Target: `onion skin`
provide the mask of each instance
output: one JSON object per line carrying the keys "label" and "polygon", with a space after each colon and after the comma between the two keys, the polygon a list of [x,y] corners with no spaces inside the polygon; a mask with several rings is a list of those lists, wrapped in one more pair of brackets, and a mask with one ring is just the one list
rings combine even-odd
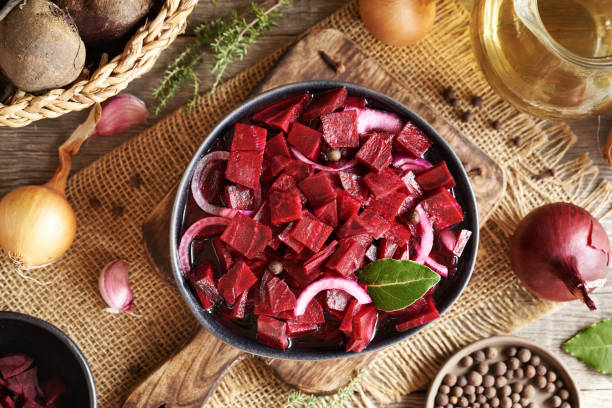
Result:
{"label": "onion skin", "polygon": [[511,244],[511,258],[513,270],[526,287],[539,297],[555,301],[568,301],[580,299],[591,309],[595,310],[595,305],[588,295],[598,286],[602,286],[606,279],[610,248],[608,236],[600,223],[585,210],[572,204],[564,203],[554,203],[535,209],[522,220],[515,232]]}
{"label": "onion skin", "polygon": [[370,33],[379,40],[387,44],[397,46],[406,46],[413,45],[426,36],[432,28],[434,23],[436,10],[435,0],[359,0],[359,9],[361,17]]}
{"label": "onion skin", "polygon": [[70,205],[63,194],[46,186],[25,186],[16,189],[4,196],[0,202],[0,246],[15,262],[27,267],[41,266],[49,263],[60,257],[70,246],[74,239],[76,231],[76,217]]}

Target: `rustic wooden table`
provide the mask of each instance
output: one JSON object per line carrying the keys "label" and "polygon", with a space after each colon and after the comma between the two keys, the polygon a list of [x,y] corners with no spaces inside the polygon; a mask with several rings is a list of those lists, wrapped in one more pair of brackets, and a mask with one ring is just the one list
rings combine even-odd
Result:
{"label": "rustic wooden table", "polygon": [[[21,129],[0,128],[0,196],[18,186],[46,182],[52,175],[57,165],[56,149],[73,129],[85,118],[85,112],[67,114],[57,119],[40,121]],[[590,312],[580,303],[569,304],[560,311],[531,324],[514,334],[532,339],[549,349],[566,363],[582,390],[583,408],[612,407],[612,382],[610,377],[597,373],[562,351],[560,345],[577,331],[594,322],[609,317],[612,306],[612,282],[596,294],[601,308],[595,312]],[[231,66],[229,74],[233,75],[294,38],[307,28],[330,14],[344,4],[346,0],[300,0],[285,9],[285,16],[280,25],[251,49],[246,59]],[[589,152],[600,171],[600,175],[612,182],[612,170],[602,159],[598,147],[601,142],[597,140],[597,118],[575,122],[570,125],[578,136],[578,141],[568,154],[569,159]],[[178,39],[163,55],[150,73],[132,83],[126,91],[136,95],[152,106],[151,90],[157,85],[164,68],[182,49],[187,40],[183,37]],[[105,138],[101,137],[88,141],[73,163],[74,171],[84,167],[143,130],[143,125],[124,134]],[[249,0],[220,0],[215,8],[208,0],[202,0],[197,6],[189,21],[194,22],[205,21],[215,16],[225,15],[234,9],[239,9],[248,5]],[[183,91],[159,116],[150,118],[148,127],[168,113],[182,105],[188,97],[188,91]],[[425,393],[414,393],[391,407],[422,407]],[[612,111],[601,117],[601,140],[612,129]],[[207,65],[199,69],[205,85],[210,77],[207,73]],[[612,234],[612,218],[603,221],[606,230]],[[472,0],[461,0],[469,6]]]}

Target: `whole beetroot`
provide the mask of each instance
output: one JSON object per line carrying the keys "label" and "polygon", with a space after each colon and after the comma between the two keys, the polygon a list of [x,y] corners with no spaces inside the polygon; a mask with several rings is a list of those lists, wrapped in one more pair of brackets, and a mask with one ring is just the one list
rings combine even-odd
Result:
{"label": "whole beetroot", "polygon": [[121,38],[135,28],[149,12],[154,0],[53,0],[56,4],[69,13],[75,21],[82,39],[86,44],[99,45]]}
{"label": "whole beetroot", "polygon": [[12,9],[0,23],[0,68],[8,79],[17,87],[28,92],[36,92],[48,89],[62,87],[74,81],[82,71],[84,65],[86,53],[85,46],[80,37],[76,26],[68,14],[51,2],[46,0],[29,0]]}

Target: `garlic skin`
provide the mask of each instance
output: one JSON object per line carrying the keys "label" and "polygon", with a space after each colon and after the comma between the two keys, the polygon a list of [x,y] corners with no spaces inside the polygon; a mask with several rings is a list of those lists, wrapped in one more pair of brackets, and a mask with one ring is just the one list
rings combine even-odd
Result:
{"label": "garlic skin", "polygon": [[123,260],[116,260],[106,265],[102,270],[99,277],[99,290],[102,297],[109,307],[104,310],[108,312],[117,314],[123,312],[134,315],[133,293],[132,293],[129,282],[129,272],[130,264]]}

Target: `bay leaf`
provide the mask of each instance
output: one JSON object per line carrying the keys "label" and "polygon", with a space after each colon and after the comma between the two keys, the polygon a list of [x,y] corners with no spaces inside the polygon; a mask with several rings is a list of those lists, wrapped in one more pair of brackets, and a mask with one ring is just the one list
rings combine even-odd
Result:
{"label": "bay leaf", "polygon": [[409,306],[424,295],[431,288],[440,281],[440,276],[425,265],[406,260],[402,261],[391,259],[381,259],[368,265],[359,273],[359,282],[366,284],[369,295],[378,309],[386,311],[394,311],[403,309]]}
{"label": "bay leaf", "polygon": [[603,374],[612,374],[612,318],[608,318],[592,325],[577,334],[562,345],[563,349],[568,353],[584,362]]}

